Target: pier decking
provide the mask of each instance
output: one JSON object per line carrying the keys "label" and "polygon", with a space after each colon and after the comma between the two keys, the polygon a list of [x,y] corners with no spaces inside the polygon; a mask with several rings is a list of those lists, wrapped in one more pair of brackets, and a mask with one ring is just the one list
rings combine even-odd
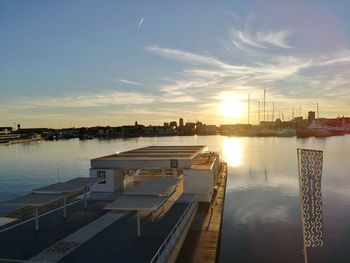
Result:
{"label": "pier decking", "polygon": [[67,236],[70,235],[86,225],[94,221],[108,212],[107,210],[101,209],[107,204],[103,202],[94,202],[90,203],[86,211],[82,210],[84,203],[80,202],[67,207],[69,217],[66,218],[62,217],[62,211],[61,209],[41,217],[40,219],[41,223],[40,231],[34,231],[34,222],[30,221],[0,233],[0,258],[3,259],[28,260],[47,248],[58,242]]}
{"label": "pier decking", "polygon": [[[100,208],[105,207],[105,203],[95,202],[88,207],[86,211],[81,210],[82,204],[71,205],[69,216],[66,220],[57,215],[62,211],[57,211],[42,217],[42,228],[38,231],[34,231],[32,221],[23,224],[1,233],[0,232],[0,262],[4,262],[1,259],[24,260],[50,259],[51,263],[56,261],[65,262],[98,262],[102,258],[104,262],[149,262],[155,254],[193,199],[195,199],[195,195],[189,194],[183,194],[175,201],[168,201],[173,203],[165,213],[158,215],[155,223],[149,215],[143,216],[141,220],[142,228],[142,234],[139,238],[136,234],[136,223],[137,217],[135,212],[129,212],[115,219],[111,218],[107,223],[103,221],[101,227],[97,231],[95,225],[101,226],[100,222],[106,216],[108,211]],[[74,243],[75,247],[66,254],[58,255],[56,249],[53,256],[48,253],[63,243],[68,245]]]}
{"label": "pier decking", "polygon": [[193,262],[201,263],[216,262],[219,248],[220,246],[220,236],[225,194],[227,174],[227,164],[224,163],[220,171],[218,188],[211,204],[205,203],[200,203],[194,221],[191,226],[176,262],[178,263]]}

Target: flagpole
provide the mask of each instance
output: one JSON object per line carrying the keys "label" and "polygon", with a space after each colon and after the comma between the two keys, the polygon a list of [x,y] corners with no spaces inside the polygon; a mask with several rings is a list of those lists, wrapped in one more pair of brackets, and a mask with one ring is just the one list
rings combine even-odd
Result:
{"label": "flagpole", "polygon": [[298,165],[299,186],[300,194],[300,200],[301,214],[301,218],[303,237],[303,246],[304,262],[307,263],[308,263],[307,252],[307,248],[305,242],[305,238],[304,219],[303,206],[302,189],[302,181],[300,169],[300,149],[297,149]]}

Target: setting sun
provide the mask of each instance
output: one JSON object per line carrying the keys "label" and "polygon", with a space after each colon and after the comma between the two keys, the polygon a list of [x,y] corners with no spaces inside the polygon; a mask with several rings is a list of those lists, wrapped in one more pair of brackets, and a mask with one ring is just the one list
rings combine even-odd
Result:
{"label": "setting sun", "polygon": [[240,102],[240,101],[233,97],[227,97],[223,102],[219,104],[218,109],[222,116],[227,117],[241,117],[245,108],[244,104]]}

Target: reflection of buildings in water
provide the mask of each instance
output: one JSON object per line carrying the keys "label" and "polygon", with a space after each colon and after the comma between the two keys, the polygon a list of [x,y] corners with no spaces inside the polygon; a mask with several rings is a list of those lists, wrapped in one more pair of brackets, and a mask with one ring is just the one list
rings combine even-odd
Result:
{"label": "reflection of buildings in water", "polygon": [[265,178],[265,184],[268,185],[268,179],[266,166],[264,170]]}
{"label": "reflection of buildings in water", "polygon": [[223,157],[226,162],[227,162],[228,166],[236,167],[242,164],[242,142],[240,138],[224,138],[223,145]]}

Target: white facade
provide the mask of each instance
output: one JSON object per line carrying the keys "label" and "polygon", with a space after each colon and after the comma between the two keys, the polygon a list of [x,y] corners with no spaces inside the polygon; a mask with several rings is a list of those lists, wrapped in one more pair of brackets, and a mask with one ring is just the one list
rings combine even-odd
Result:
{"label": "white facade", "polygon": [[[199,201],[210,201],[215,184],[217,169],[217,157],[211,153],[203,153],[208,147],[201,145],[197,146],[152,146],[146,147],[93,159],[91,161],[90,177],[101,178],[106,180],[95,185],[91,188],[92,192],[98,192],[111,193],[126,188],[130,182],[135,182],[139,179],[149,178],[149,176],[171,176],[176,177],[183,174],[184,176],[185,193],[193,193],[198,194]],[[198,165],[201,169],[196,169]]]}
{"label": "white facade", "polygon": [[93,185],[91,190],[94,192],[114,192],[118,190],[123,188],[124,179],[124,175],[122,169],[95,169],[91,168],[90,171],[90,177],[96,178],[98,177],[105,176],[105,181],[98,183]]}
{"label": "white facade", "polygon": [[171,160],[176,160],[177,162],[177,167],[173,167],[178,169],[189,168],[191,165],[191,160],[189,159],[179,159],[173,158],[175,159],[167,159],[133,160],[132,159],[126,160],[121,160],[115,159],[117,160],[101,159],[95,159],[91,160],[91,167],[96,168],[110,168],[123,167],[123,169],[152,169],[150,168],[157,169],[165,169],[174,168],[172,167],[171,166]]}
{"label": "white facade", "polygon": [[210,169],[183,169],[184,179],[184,193],[188,193],[197,194],[197,200],[201,202],[210,202],[212,195],[214,190],[215,182],[214,170]]}
{"label": "white facade", "polygon": [[193,165],[190,169],[183,169],[184,181],[184,193],[197,194],[197,200],[201,202],[210,202],[213,194],[217,179],[217,176],[219,171],[220,161],[218,157],[214,157],[214,158],[210,163],[200,164]]}

